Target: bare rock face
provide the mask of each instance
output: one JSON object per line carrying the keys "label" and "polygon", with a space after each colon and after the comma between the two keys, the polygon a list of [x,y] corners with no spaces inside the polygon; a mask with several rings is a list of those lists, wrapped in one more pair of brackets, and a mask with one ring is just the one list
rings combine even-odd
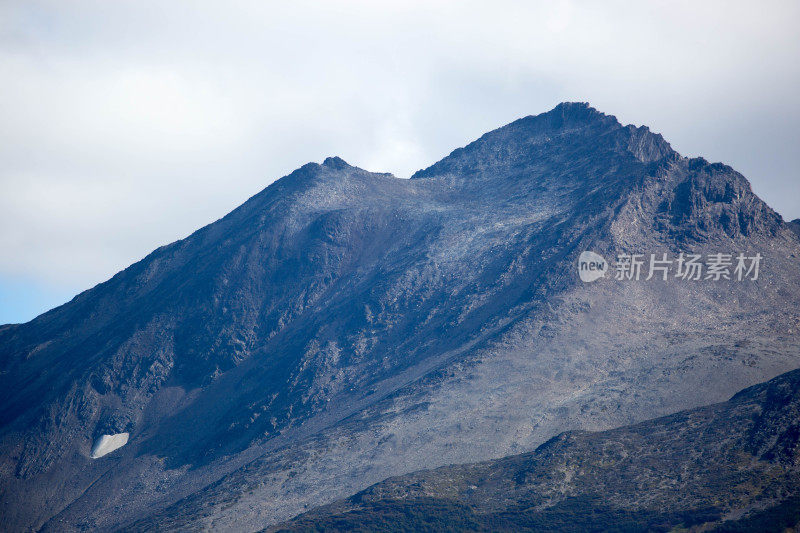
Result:
{"label": "bare rock face", "polygon": [[[251,530],[284,520],[310,507],[347,496],[386,477],[447,464],[489,459],[530,450],[566,429],[606,429],[725,399],[737,390],[800,366],[800,241],[790,226],[753,194],[746,179],[727,166],[679,156],[662,137],[643,127],[626,126],[584,104],[569,103],[492,131],[406,181],[353,167],[336,157],[308,164],[269,186],[234,211],[183,240],[161,248],[108,280],[27,324],[0,326],[0,516],[14,528],[51,529],[163,525]],[[580,282],[575,264],[586,249],[608,258],[637,253],[759,253],[764,257],[760,279],[745,282],[617,281],[610,275],[589,284]],[[88,459],[95,438],[119,433],[131,435],[127,445],[97,462]]]}

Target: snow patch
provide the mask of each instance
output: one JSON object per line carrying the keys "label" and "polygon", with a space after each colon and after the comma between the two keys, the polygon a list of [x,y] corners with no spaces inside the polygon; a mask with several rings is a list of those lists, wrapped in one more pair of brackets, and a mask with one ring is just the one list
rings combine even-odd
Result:
{"label": "snow patch", "polygon": [[103,435],[96,440],[91,452],[91,458],[96,459],[101,457],[127,444],[129,437],[129,433],[125,432],[111,435]]}

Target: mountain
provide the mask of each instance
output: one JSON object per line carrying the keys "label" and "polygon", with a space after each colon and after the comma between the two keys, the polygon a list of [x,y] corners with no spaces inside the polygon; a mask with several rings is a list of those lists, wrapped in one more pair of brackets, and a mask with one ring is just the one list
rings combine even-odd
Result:
{"label": "mountain", "polygon": [[693,527],[708,531],[784,531],[800,523],[800,371],[792,371],[764,384],[744,390],[727,402],[685,411],[662,418],[599,433],[567,432],[551,439],[532,452],[483,463],[445,467],[386,480],[346,499],[307,513],[274,531],[618,531],[673,531]]}
{"label": "mountain", "polygon": [[[9,528],[55,530],[172,527],[256,530],[349,495],[388,477],[449,464],[482,461],[528,451],[567,429],[604,430],[724,400],[736,391],[800,367],[800,241],[790,226],[753,193],[746,179],[726,165],[679,156],[662,137],[643,127],[626,126],[583,103],[564,103],[547,113],[523,118],[491,132],[407,180],[354,168],[338,158],[307,164],[263,190],[228,215],[180,241],[164,247],[68,303],[25,324],[0,326],[0,518]],[[764,256],[758,280],[617,280],[611,274],[593,283],[580,282],[576,261],[586,249],[613,260],[618,254],[739,253]],[[125,445],[97,458],[101,443],[104,434]]]}

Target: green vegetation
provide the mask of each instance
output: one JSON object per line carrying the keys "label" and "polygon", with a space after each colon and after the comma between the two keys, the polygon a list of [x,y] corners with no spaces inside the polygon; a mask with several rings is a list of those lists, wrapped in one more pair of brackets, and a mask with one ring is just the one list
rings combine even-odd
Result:
{"label": "green vegetation", "polygon": [[[571,432],[553,438],[533,452],[482,463],[444,467],[389,479],[344,500],[315,509],[284,525],[283,531],[461,531],[484,532],[540,531],[555,532],[662,532],[697,531],[781,533],[800,524],[799,466],[800,462],[800,369],[746,390],[726,402],[604,432]],[[722,521],[724,516],[738,515],[741,519]]]}
{"label": "green vegetation", "polygon": [[773,507],[757,512],[738,520],[725,522],[714,531],[718,533],[780,533],[800,525],[800,496],[794,496]]}
{"label": "green vegetation", "polygon": [[356,510],[320,518],[301,518],[279,532],[392,532],[409,531],[432,532],[488,532],[549,531],[569,533],[600,532],[624,533],[631,532],[667,532],[677,528],[685,528],[719,520],[721,514],[715,509],[703,509],[677,513],[664,513],[649,510],[637,511],[614,509],[606,505],[597,497],[578,497],[565,500],[545,510],[522,509],[479,515],[468,507],[451,501],[431,498],[411,500],[384,500],[368,504]]}

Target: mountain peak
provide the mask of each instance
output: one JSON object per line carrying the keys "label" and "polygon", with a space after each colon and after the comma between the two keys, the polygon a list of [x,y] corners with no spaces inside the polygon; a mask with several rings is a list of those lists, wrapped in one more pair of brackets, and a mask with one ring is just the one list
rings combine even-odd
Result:
{"label": "mountain peak", "polygon": [[351,166],[341,158],[337,156],[331,156],[333,157],[328,157],[323,161],[322,165],[329,168],[338,170],[345,169]]}
{"label": "mountain peak", "polygon": [[558,104],[552,111],[559,109],[570,110],[590,110],[596,113],[602,114],[592,107],[589,102],[564,101]]}
{"label": "mountain peak", "polygon": [[616,128],[622,127],[615,116],[606,114],[593,107],[587,102],[561,102],[551,110],[537,115],[529,115],[509,124],[509,126],[519,123],[530,127],[534,125],[544,129],[555,130],[570,129],[594,125]]}
{"label": "mountain peak", "polygon": [[520,168],[539,160],[548,160],[570,154],[574,157],[576,149],[585,152],[587,157],[605,157],[613,153],[620,157],[633,158],[642,163],[648,163],[662,159],[675,153],[661,135],[651,132],[647,127],[623,126],[615,116],[602,113],[585,102],[562,102],[548,112],[524,117],[487,133],[465,147],[454,150],[450,155],[426,169],[418,171],[411,178],[424,178],[457,174],[474,181],[477,173],[493,179],[497,175],[499,167]]}
{"label": "mountain peak", "polygon": [[607,115],[593,107],[587,102],[561,102],[550,111],[530,117],[535,118],[548,116],[555,118],[559,118],[567,122],[584,122],[589,123],[599,121],[603,123],[614,124],[612,123],[620,124],[613,115]]}

